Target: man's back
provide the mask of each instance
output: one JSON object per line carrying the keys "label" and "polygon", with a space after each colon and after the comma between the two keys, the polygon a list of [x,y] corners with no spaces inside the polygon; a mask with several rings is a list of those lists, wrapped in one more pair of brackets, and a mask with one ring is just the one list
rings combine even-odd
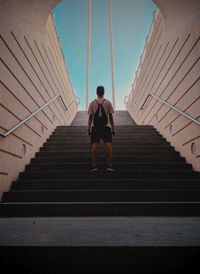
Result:
{"label": "man's back", "polygon": [[[89,110],[88,108],[88,113],[89,115],[93,115],[94,116],[98,109],[99,104],[102,104],[102,106],[104,109],[106,115],[108,116],[110,114],[114,113],[113,106],[112,108],[112,103],[108,100],[104,98],[98,98],[96,99],[90,103]],[[111,127],[111,125],[109,120],[108,118],[108,122],[104,125],[110,127]],[[101,113],[100,114],[101,116]],[[94,124],[93,125],[94,127]]]}

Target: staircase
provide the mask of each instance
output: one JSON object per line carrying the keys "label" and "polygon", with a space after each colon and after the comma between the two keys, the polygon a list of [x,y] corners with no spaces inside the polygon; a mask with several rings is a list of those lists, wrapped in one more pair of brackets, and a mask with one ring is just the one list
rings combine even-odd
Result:
{"label": "staircase", "polygon": [[[71,125],[58,127],[53,133],[25,170],[13,184],[11,190],[4,194],[0,209],[0,216],[6,218],[14,217],[16,220],[23,217],[36,218],[44,218],[51,217],[51,221],[57,218],[83,218],[82,223],[89,218],[94,221],[93,225],[96,232],[94,239],[98,242],[98,233],[95,229],[96,222],[102,219],[102,224],[116,219],[121,220],[121,229],[126,233],[126,220],[143,220],[147,226],[152,220],[159,220],[155,226],[163,226],[163,219],[166,226],[167,217],[179,221],[181,216],[186,220],[199,220],[200,212],[200,174],[192,170],[192,168],[152,126],[137,126],[126,111],[116,111],[114,116],[116,127],[116,135],[113,139],[113,164],[114,172],[106,172],[106,161],[102,143],[99,155],[99,172],[91,172],[91,149],[90,140],[86,133],[87,117],[86,112],[79,112]],[[146,248],[140,252],[155,262],[152,253],[158,258],[162,252]],[[194,259],[197,253],[196,249],[188,249],[185,254],[183,250],[179,253],[181,261],[190,254]],[[121,248],[118,254],[127,259],[132,252],[136,255],[138,251]],[[119,246],[128,245],[126,240],[121,239],[122,243],[117,242]],[[168,260],[175,255],[174,250],[170,249]],[[151,239],[149,243],[145,242],[148,247],[152,245]],[[96,245],[89,240],[87,245]],[[200,236],[197,232],[197,240],[200,241]],[[130,237],[130,246],[134,245]],[[107,251],[102,251],[106,258]],[[138,222],[130,224],[135,226]],[[181,226],[179,222],[178,232]],[[165,260],[163,255],[161,261]],[[157,266],[160,262],[156,260]],[[112,233],[108,234],[112,237]],[[176,252],[177,261],[178,256]]]}
{"label": "staircase", "polygon": [[21,173],[18,181],[13,183],[11,191],[5,193],[0,209],[1,216],[11,217],[18,216],[96,216],[200,216],[200,174],[193,171],[191,167],[159,134],[152,126],[136,126],[126,111],[116,112],[115,118],[117,134],[113,142],[113,166],[115,172],[106,172],[104,149],[102,144],[99,156],[99,172],[91,172],[91,153],[90,140],[86,133],[87,117],[86,113],[80,112],[70,127],[58,127],[30,164],[26,168],[25,172]]}

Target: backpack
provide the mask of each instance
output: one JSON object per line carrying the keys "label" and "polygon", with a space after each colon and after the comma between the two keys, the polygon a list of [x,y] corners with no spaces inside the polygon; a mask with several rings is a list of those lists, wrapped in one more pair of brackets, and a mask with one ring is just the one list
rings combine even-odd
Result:
{"label": "backpack", "polygon": [[104,99],[102,103],[98,103],[96,99],[95,101],[96,101],[98,105],[98,109],[96,111],[94,115],[94,119],[93,120],[94,127],[99,128],[103,128],[108,122],[108,116],[105,111],[103,105],[103,104],[106,99]]}

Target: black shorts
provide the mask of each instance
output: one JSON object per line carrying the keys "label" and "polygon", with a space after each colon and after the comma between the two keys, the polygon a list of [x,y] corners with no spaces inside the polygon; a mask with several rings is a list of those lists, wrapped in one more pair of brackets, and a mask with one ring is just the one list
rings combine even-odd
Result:
{"label": "black shorts", "polygon": [[112,135],[111,128],[107,126],[105,126],[105,127],[101,129],[93,127],[92,126],[91,139],[91,144],[96,143],[100,143],[101,139],[105,142],[103,143],[112,143]]}

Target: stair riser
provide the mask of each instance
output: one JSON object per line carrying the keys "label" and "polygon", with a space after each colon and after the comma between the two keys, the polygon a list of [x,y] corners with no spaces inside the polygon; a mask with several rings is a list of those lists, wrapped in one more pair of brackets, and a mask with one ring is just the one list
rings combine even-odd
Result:
{"label": "stair riser", "polygon": [[50,178],[55,179],[76,178],[116,178],[120,178],[120,179],[124,178],[129,179],[134,178],[145,179],[152,178],[150,179],[157,178],[165,178],[167,179],[172,178],[170,179],[177,178],[199,178],[199,175],[189,171],[180,171],[182,170],[176,171],[142,171],[144,170],[138,171],[129,171],[101,172],[73,171],[68,172],[58,171],[48,171],[36,172],[38,171],[30,172],[26,171],[26,172],[20,174],[20,178],[27,179],[29,178],[34,179]]}
{"label": "stair riser", "polygon": [[[74,156],[74,157],[68,155],[68,157],[58,156],[60,157],[55,157],[48,155],[43,155],[42,157],[38,156],[30,161],[33,163],[67,163],[86,162],[91,163],[91,156],[89,157]],[[163,161],[163,157],[159,156],[154,156],[152,157],[148,156],[144,157],[139,156],[135,157],[131,156],[132,157],[117,157],[115,156],[112,161],[114,163],[112,164],[119,162],[133,162],[133,163],[137,162],[141,162],[145,163],[152,162],[158,163]],[[169,161],[172,162],[177,161],[175,162],[181,163],[185,162],[184,158],[182,158],[175,156],[170,155],[170,156],[165,157],[165,161]],[[105,156],[99,156],[98,158],[98,162],[100,162],[104,161],[105,164],[106,162]]]}
{"label": "stair riser", "polygon": [[[158,151],[160,152],[164,151],[170,153],[176,151],[172,148],[164,147],[162,148],[158,147],[156,148],[155,146],[153,147],[136,146],[132,147],[127,146],[121,147],[120,146],[116,147],[113,146],[113,152],[123,152],[128,150],[131,151],[149,151],[153,153],[154,151]],[[73,147],[75,146],[71,147],[70,145],[68,146],[59,146],[61,147],[53,146],[46,146],[41,148],[40,151],[60,151],[75,152],[77,151],[81,153],[86,153],[89,151],[91,151],[91,146]],[[105,151],[104,146],[100,146],[102,147],[99,147],[99,152],[103,152]]]}
{"label": "stair riser", "polygon": [[[179,158],[179,153],[175,151],[156,151],[158,150],[152,151],[147,151],[143,150],[137,151],[114,151],[113,149],[113,158],[116,157],[124,156],[129,157],[137,157],[137,156],[141,158],[144,157],[150,157],[151,155],[163,157],[170,157],[170,156]],[[64,149],[61,151],[41,151],[37,153],[36,152],[36,156],[45,157],[66,157],[80,156],[84,158],[91,157],[91,150],[87,151],[88,152],[78,151],[64,151]],[[102,157],[106,154],[105,153],[104,151],[99,151],[98,156]]]}
{"label": "stair riser", "polygon": [[[139,145],[132,144],[132,145],[121,144],[123,145],[116,145],[114,142],[112,146],[113,148],[113,150],[125,150],[130,149],[137,150],[141,149],[146,150],[163,150],[174,151],[174,148],[168,145],[161,144],[147,145],[143,144]],[[84,150],[88,151],[88,149],[91,149],[91,144],[82,144],[78,145],[78,144],[72,147],[72,146],[67,144],[63,144],[62,147],[70,150]],[[56,149],[60,149],[60,146],[54,145],[53,144],[51,145],[47,143],[40,149],[51,149],[49,148]],[[99,147],[99,149],[103,149],[104,151],[104,145],[102,142]]]}
{"label": "stair riser", "polygon": [[[147,141],[147,144],[152,142],[161,143],[161,144],[165,143],[165,140],[158,137],[154,137],[150,136],[147,138],[148,137],[138,136],[126,137],[121,136],[123,137],[116,137],[118,138],[113,137],[113,143],[128,144],[134,144],[134,142],[142,143],[146,143]],[[72,135],[73,136],[68,136],[64,137],[60,136],[50,136],[48,140],[48,141],[61,142],[68,142],[73,141],[74,143],[78,142],[83,143],[85,142],[87,144],[89,140],[90,143],[90,138],[91,137],[82,135],[81,137],[77,137]]]}
{"label": "stair riser", "polygon": [[[115,138],[132,138],[136,137],[151,138],[163,138],[158,133],[153,131],[151,132],[145,132],[143,131],[139,132],[135,131],[130,132],[122,131],[120,132],[116,132]],[[62,138],[72,137],[72,136],[76,138],[80,138],[80,136],[84,136],[88,137],[87,131],[86,130],[82,132],[65,132],[61,133],[56,132],[52,133],[51,138]]]}
{"label": "stair riser", "polygon": [[[117,130],[124,131],[142,131],[156,131],[156,129],[152,126],[148,126],[128,125],[115,125],[115,129]],[[77,126],[69,125],[71,126],[59,126],[56,128],[56,132],[75,131],[85,131],[85,130],[87,127],[87,122],[85,125]]]}
{"label": "stair riser", "polygon": [[179,204],[171,202],[173,203],[144,203],[112,204],[92,204],[94,203],[84,204],[85,203],[77,204],[74,203],[70,204],[30,204],[23,203],[21,204],[2,204],[0,208],[0,215],[3,217],[44,217],[61,216],[65,217],[70,216],[200,216],[200,204],[188,203],[181,203]]}
{"label": "stair riser", "polygon": [[[136,140],[132,140],[128,139],[130,140],[122,140],[124,141],[116,140],[118,141],[113,140],[113,145],[119,146],[122,145],[132,146],[133,145],[169,145],[169,143],[163,140],[158,140],[160,141],[154,140],[142,140],[140,139]],[[90,139],[86,140],[84,140],[84,138],[80,140],[71,138],[72,139],[64,140],[65,139],[59,140],[50,140],[48,141],[48,145],[55,145],[59,146],[64,145],[78,146],[79,145],[83,146],[83,145],[87,146],[91,144],[91,143]],[[102,142],[101,140],[100,145],[102,144],[103,146],[103,140]]]}
{"label": "stair riser", "polygon": [[200,191],[197,190],[193,191],[180,191],[182,190],[174,191],[159,191],[155,190],[145,191],[147,190],[140,191],[128,190],[126,191],[122,190],[118,191],[114,190],[108,191],[97,190],[89,191],[72,191],[12,191],[4,195],[3,202],[13,202],[11,203],[20,202],[74,202],[153,202],[182,201],[184,202],[189,201],[200,202]]}
{"label": "stair riser", "polygon": [[[139,163],[141,164],[135,163],[115,163],[114,168],[118,170],[120,169],[133,170],[150,170],[154,169],[161,170],[180,170],[178,169],[185,170],[192,170],[191,166],[189,165],[173,163],[160,163],[157,164],[153,163],[148,163],[148,165],[145,163]],[[57,164],[51,163],[53,164],[42,164],[40,165],[34,164],[26,166],[26,170],[39,170],[51,170],[54,168],[57,170],[90,170],[91,168],[91,163],[75,163],[77,164],[69,163],[70,164],[65,163]],[[98,164],[99,169],[105,169],[105,163],[100,163],[102,164]]]}
{"label": "stair riser", "polygon": [[192,190],[196,190],[196,189],[200,190],[199,180],[183,180],[185,179],[179,180],[173,179],[169,181],[159,180],[158,179],[150,180],[146,179],[136,180],[131,179],[129,180],[121,179],[117,179],[111,180],[107,179],[101,180],[85,179],[79,180],[81,179],[69,180],[71,179],[57,180],[44,180],[38,179],[40,180],[20,180],[12,185],[12,190],[65,190],[74,189],[79,190],[83,189],[84,190],[88,189],[92,190],[99,189],[141,189],[153,189],[157,190],[161,189],[165,189],[169,190],[174,189],[178,190],[179,189],[183,190],[185,189]]}
{"label": "stair riser", "polygon": [[[115,127],[116,131],[121,132],[144,132],[158,132],[155,127],[149,126],[151,127],[142,126],[138,126],[134,125],[126,126],[115,125]],[[85,132],[87,128],[87,123],[86,125],[77,127],[78,126],[69,126],[61,127],[57,127],[54,132],[56,133],[59,132]]]}

